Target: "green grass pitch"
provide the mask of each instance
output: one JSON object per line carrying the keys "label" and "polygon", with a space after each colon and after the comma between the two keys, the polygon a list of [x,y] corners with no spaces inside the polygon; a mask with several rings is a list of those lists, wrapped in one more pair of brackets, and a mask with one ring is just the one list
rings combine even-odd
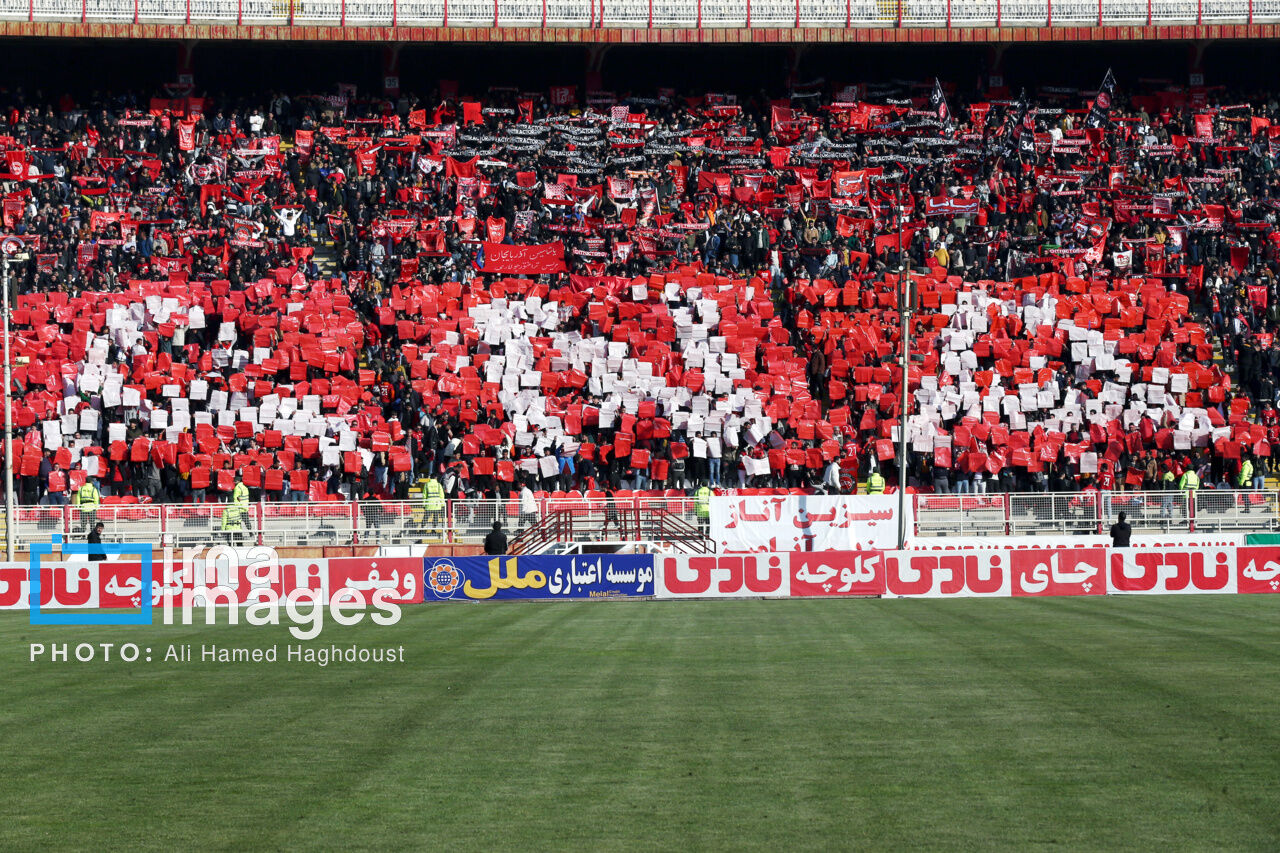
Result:
{"label": "green grass pitch", "polygon": [[[404,664],[202,663],[200,644],[286,647],[295,642],[282,627],[51,628],[30,626],[24,613],[0,617],[0,756],[0,850],[436,850],[1149,849],[1280,850],[1280,599],[1261,595],[1016,600],[498,603],[409,606],[396,627],[328,625],[315,644],[405,646]],[[153,648],[153,663],[27,662],[29,642],[135,642]],[[195,645],[191,664],[160,661],[168,643]]]}

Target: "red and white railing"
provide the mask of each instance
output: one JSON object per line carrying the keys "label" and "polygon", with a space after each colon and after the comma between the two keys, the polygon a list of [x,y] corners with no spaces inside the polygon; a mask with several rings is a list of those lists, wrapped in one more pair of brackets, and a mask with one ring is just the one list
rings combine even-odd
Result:
{"label": "red and white railing", "polygon": [[512,538],[522,529],[554,513],[570,512],[589,524],[612,522],[614,532],[639,529],[640,524],[619,525],[622,516],[632,519],[659,509],[693,527],[700,521],[693,498],[663,497],[618,497],[610,508],[607,498],[549,497],[538,499],[536,512],[531,516],[522,514],[518,498],[447,501],[444,512],[428,512],[421,500],[395,501],[260,502],[250,505],[244,525],[231,532],[222,530],[226,503],[178,504],[104,504],[88,519],[74,506],[18,506],[14,545],[20,549],[37,542],[49,542],[52,535],[60,535],[69,540],[82,540],[92,522],[104,523],[104,541],[148,542],[166,547],[205,546],[229,540],[234,531],[234,541],[284,547],[314,547],[359,545],[480,544],[497,520]]}
{"label": "red and white railing", "polygon": [[[618,497],[613,499],[557,496],[538,499],[534,515],[522,514],[518,498],[447,501],[444,512],[429,513],[420,501],[258,503],[251,505],[244,530],[237,532],[236,540],[283,547],[481,543],[496,519],[510,537],[552,515],[571,515],[586,539],[642,541],[647,528],[637,520],[659,513],[690,528],[706,529],[707,517],[699,513],[694,497]],[[1256,490],[1217,490],[1184,491],[912,495],[913,517],[912,536],[924,538],[995,536],[1104,535],[1122,510],[1136,533],[1236,533],[1280,531],[1280,492]],[[178,547],[213,544],[228,539],[221,526],[226,504],[122,504],[101,506],[94,520],[104,522],[104,541],[148,542]],[[72,506],[22,506],[17,508],[15,546],[21,549],[57,534],[76,541],[85,537],[87,520]]]}
{"label": "red and white railing", "polygon": [[1123,511],[1135,531],[1154,533],[1266,532],[1280,529],[1280,492],[1257,490],[1219,490],[1203,489],[1194,491],[1106,492],[1069,492],[914,495],[914,526],[917,537],[977,536],[1077,535],[1104,534]]}
{"label": "red and white railing", "polygon": [[360,27],[531,27],[660,29],[882,28],[980,28],[1240,24],[1280,22],[1280,0],[0,0],[0,21]]}

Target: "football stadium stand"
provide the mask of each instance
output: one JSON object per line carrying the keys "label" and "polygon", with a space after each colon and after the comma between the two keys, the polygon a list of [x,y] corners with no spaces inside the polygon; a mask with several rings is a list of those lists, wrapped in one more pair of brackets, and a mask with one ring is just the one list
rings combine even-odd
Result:
{"label": "football stadium stand", "polygon": [[[796,91],[778,100],[662,90],[645,97],[563,88],[440,94],[432,99],[279,94],[259,104],[174,95],[41,103],[12,92],[0,98],[5,273],[13,289],[11,352],[18,537],[77,532],[86,516],[109,522],[108,536],[147,535],[165,541],[230,530],[280,544],[305,535],[334,541],[475,541],[499,518],[519,530],[541,519],[595,518],[590,524],[703,526],[705,495],[727,489],[835,493],[913,491],[917,532],[1098,531],[1122,508],[1137,525],[1159,530],[1271,528],[1276,494],[1265,489],[1277,433],[1277,146],[1280,104],[1215,88],[1158,86],[1123,93],[1109,73],[1097,91],[990,89],[963,103],[938,81]],[[907,469],[899,471],[903,329],[907,331]]]}

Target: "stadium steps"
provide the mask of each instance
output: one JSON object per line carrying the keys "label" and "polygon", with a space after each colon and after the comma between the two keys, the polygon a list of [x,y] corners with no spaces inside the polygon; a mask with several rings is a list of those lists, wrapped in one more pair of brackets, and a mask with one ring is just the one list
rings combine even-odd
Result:
{"label": "stadium steps", "polygon": [[664,542],[679,553],[698,554],[715,552],[715,544],[698,525],[660,507],[641,507],[633,517],[630,512],[622,513],[622,518],[613,522],[619,535],[615,538],[607,536],[607,519],[603,514],[583,508],[569,507],[552,510],[519,532],[508,544],[508,553],[514,556],[554,553],[557,546],[568,545],[597,544],[604,542]]}
{"label": "stadium steps", "polygon": [[338,273],[338,258],[332,243],[327,240],[317,244],[315,248],[314,259],[320,270],[321,276],[329,279]]}

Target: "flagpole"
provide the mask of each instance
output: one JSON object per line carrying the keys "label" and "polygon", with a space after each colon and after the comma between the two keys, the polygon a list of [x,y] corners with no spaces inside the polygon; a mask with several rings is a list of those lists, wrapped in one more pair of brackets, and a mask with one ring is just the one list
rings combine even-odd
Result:
{"label": "flagpole", "polygon": [[13,476],[11,375],[10,352],[10,330],[9,253],[5,252],[2,260],[3,270],[2,278],[3,296],[3,341],[4,420],[5,525],[5,548],[6,562],[14,562],[14,542],[13,527],[16,513],[15,509]]}
{"label": "flagpole", "polygon": [[907,469],[907,425],[909,405],[908,389],[910,316],[911,312],[909,295],[906,290],[905,267],[901,252],[902,235],[899,229],[900,258],[899,263],[899,282],[901,298],[901,416],[899,442],[899,479],[898,522],[898,550],[904,550],[906,546],[907,531],[906,518],[906,503],[908,476]]}
{"label": "flagpole", "polygon": [[[906,267],[903,243],[903,229],[901,199],[897,205],[897,219],[899,266],[899,300],[901,331],[901,415],[898,454],[899,483],[898,488],[898,550],[905,550],[907,534],[906,523],[906,500],[908,479],[907,438],[908,404],[909,342],[911,304],[906,281]],[[907,189],[910,194],[909,180],[912,171],[909,165],[906,170],[908,185]]]}

